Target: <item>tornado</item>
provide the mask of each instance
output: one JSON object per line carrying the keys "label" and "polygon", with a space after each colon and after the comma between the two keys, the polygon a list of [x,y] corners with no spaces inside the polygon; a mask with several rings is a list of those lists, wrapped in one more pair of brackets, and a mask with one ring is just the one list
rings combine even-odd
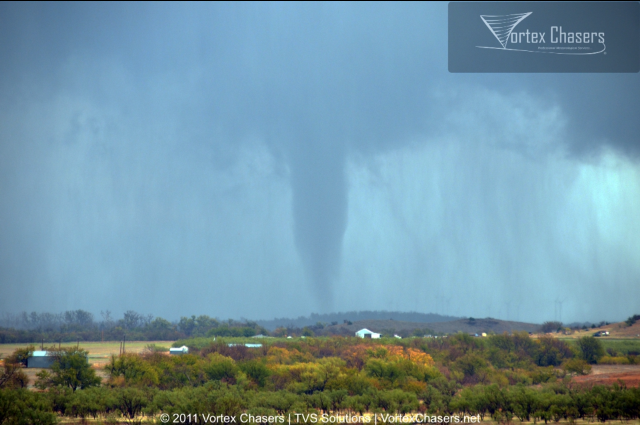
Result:
{"label": "tornado", "polygon": [[293,150],[291,172],[295,244],[319,308],[329,311],[333,308],[333,285],[340,272],[340,265],[342,253],[342,243],[347,223],[347,193],[345,171],[345,150],[343,145],[317,138],[305,138]]}

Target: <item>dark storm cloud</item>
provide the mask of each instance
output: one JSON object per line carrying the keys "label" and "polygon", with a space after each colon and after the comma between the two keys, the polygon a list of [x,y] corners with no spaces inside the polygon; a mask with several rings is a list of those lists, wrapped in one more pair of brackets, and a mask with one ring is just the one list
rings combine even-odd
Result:
{"label": "dark storm cloud", "polygon": [[[564,192],[542,190],[547,174],[564,173],[562,167],[542,165],[517,178],[517,167],[502,164],[514,154],[544,163],[548,155],[564,149],[571,158],[562,166],[573,169],[608,148],[632,159],[639,155],[640,79],[635,75],[452,75],[447,72],[446,5],[412,4],[178,4],[4,4],[0,5],[0,106],[3,116],[0,151],[2,240],[0,244],[0,279],[13,298],[24,296],[24,307],[55,311],[66,308],[103,308],[84,285],[112,305],[120,303],[113,287],[131,299],[153,295],[144,312],[159,314],[180,300],[179,315],[211,307],[223,315],[276,314],[262,305],[265,301],[282,306],[297,299],[296,314],[331,307],[356,268],[371,269],[354,280],[367,275],[379,309],[395,273],[411,283],[412,292],[428,276],[425,292],[449,298],[445,283],[474,292],[467,280],[476,274],[480,286],[492,287],[506,299],[522,299],[522,292],[499,285],[518,277],[533,283],[531,264],[547,264],[549,274],[557,277],[573,267],[585,271],[584,257],[592,255],[604,263],[604,269],[627,270],[627,263],[615,268],[604,252],[588,253],[558,271],[542,251],[564,251],[564,242],[540,236],[540,230],[554,223]],[[374,171],[379,160],[389,185],[376,188],[390,198],[370,211],[359,210],[379,196],[353,178]],[[424,162],[413,166],[414,192],[397,176],[398,166],[381,157],[411,151]],[[403,254],[406,241],[397,240],[396,251],[378,252],[398,231],[409,236],[411,251]],[[438,234],[408,211],[432,208],[430,221],[442,224]],[[476,266],[460,267],[454,277],[448,264],[475,257]],[[439,180],[445,193],[426,191],[418,183]],[[48,307],[37,294],[49,294],[61,307]],[[355,259],[353,249],[370,252],[368,259]],[[243,306],[232,309],[224,300],[242,300]],[[630,261],[637,255],[633,243],[627,251]],[[487,256],[474,249],[480,245],[494,254]],[[186,293],[169,295],[181,284]],[[311,284],[310,296],[301,284],[305,280]],[[355,157],[365,165],[353,168]],[[509,234],[497,232],[506,224]],[[3,310],[16,307],[4,301]],[[136,307],[119,305],[115,311]],[[384,269],[396,263],[393,273]]]}

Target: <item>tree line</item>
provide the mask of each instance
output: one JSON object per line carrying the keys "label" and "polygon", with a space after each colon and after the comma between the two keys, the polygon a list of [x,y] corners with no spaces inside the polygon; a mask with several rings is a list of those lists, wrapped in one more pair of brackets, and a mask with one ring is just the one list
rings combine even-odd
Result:
{"label": "tree line", "polygon": [[266,392],[211,381],[200,387],[186,387],[174,390],[160,391],[154,388],[92,387],[86,390],[74,392],[61,388],[42,393],[20,390],[0,390],[0,424],[56,424],[60,417],[83,419],[93,418],[103,423],[116,424],[122,419],[139,424],[144,416],[153,422],[162,412],[171,415],[192,412],[238,417],[243,413],[265,417],[298,413],[320,415],[326,413],[345,415],[357,415],[366,412],[378,414],[397,414],[422,413],[430,416],[461,415],[478,415],[485,419],[490,418],[499,423],[509,423],[514,420],[548,422],[584,420],[590,421],[637,420],[640,415],[640,390],[617,385],[573,389],[557,385],[538,389],[519,387],[502,388],[497,385],[478,385],[462,390],[451,396],[447,390],[432,386],[421,394],[400,389],[386,390],[375,389],[359,394],[343,390],[333,390],[312,394],[299,394],[286,391]]}
{"label": "tree line", "polygon": [[121,341],[126,334],[126,339],[146,341],[159,340],[174,341],[178,339],[200,336],[250,336],[268,332],[255,322],[230,320],[222,321],[205,315],[186,317],[181,317],[179,321],[171,322],[165,319],[141,314],[131,310],[124,313],[121,319],[114,319],[109,311],[101,312],[102,320],[96,321],[92,313],[80,309],[57,314],[47,313],[35,313],[5,314],[0,321],[0,343],[38,343],[43,341],[47,343],[79,341]]}

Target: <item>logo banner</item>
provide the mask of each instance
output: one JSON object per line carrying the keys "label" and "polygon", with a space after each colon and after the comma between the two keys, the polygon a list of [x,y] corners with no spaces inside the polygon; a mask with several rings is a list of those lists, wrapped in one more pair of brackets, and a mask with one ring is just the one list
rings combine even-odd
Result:
{"label": "logo banner", "polygon": [[448,70],[453,73],[636,73],[640,71],[640,2],[451,2],[449,6],[448,25]]}

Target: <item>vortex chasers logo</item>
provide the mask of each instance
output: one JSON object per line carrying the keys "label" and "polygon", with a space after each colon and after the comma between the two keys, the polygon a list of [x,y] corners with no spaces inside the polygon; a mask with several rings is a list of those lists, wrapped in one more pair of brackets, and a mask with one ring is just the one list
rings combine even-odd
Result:
{"label": "vortex chasers logo", "polygon": [[[519,23],[533,13],[533,12],[498,16],[492,15],[480,15],[481,19],[500,43],[503,49],[506,49],[511,33]],[[490,47],[482,47],[486,49]]]}
{"label": "vortex chasers logo", "polygon": [[592,55],[604,53],[606,49],[604,32],[586,31],[564,31],[562,26],[551,26],[548,32],[540,31],[530,31],[527,27],[526,31],[515,31],[516,27],[534,12],[521,13],[504,15],[480,15],[481,19],[498,41],[502,47],[484,46],[475,46],[478,48],[537,53],[545,53],[565,55]]}

